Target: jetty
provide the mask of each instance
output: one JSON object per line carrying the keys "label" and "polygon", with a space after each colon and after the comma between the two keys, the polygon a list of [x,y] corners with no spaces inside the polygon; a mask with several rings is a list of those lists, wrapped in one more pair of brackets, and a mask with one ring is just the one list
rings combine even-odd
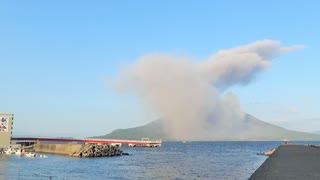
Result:
{"label": "jetty", "polygon": [[52,153],[57,154],[68,155],[78,157],[100,157],[111,156],[126,155],[129,153],[123,153],[121,149],[120,149],[122,145],[126,145],[130,147],[160,147],[162,143],[162,140],[157,140],[153,141],[148,138],[143,138],[140,140],[131,140],[109,139],[99,139],[77,138],[51,138],[29,137],[12,137],[11,140],[12,144],[17,144],[23,146],[23,150],[27,147],[31,147],[31,151],[46,153]]}
{"label": "jetty", "polygon": [[90,144],[102,144],[119,145],[119,146],[123,145],[127,145],[130,147],[137,147],[135,146],[144,147],[160,147],[162,143],[162,140],[155,140],[153,141],[148,138],[143,138],[140,140],[133,140],[113,139],[102,139],[82,138],[50,138],[30,137],[12,137],[11,140],[12,141],[16,143],[20,143],[22,142],[32,144],[39,142],[56,142],[69,143]]}
{"label": "jetty", "polygon": [[275,151],[251,176],[249,179],[252,180],[273,180],[282,179],[280,180],[306,179],[310,180],[315,179],[320,179],[320,150],[317,146],[295,145],[280,145]]}

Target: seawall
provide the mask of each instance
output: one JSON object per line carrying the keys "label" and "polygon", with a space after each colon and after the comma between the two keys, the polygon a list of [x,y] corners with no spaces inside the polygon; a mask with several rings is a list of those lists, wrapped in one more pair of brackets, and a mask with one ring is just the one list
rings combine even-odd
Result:
{"label": "seawall", "polygon": [[320,148],[313,147],[301,145],[280,145],[276,150],[252,175],[249,179],[252,180],[269,180],[279,179],[283,180],[306,179],[310,180],[311,179],[320,179]]}
{"label": "seawall", "polygon": [[34,150],[37,152],[53,153],[58,154],[68,155],[76,151],[80,151],[80,149],[84,146],[81,144],[34,144]]}

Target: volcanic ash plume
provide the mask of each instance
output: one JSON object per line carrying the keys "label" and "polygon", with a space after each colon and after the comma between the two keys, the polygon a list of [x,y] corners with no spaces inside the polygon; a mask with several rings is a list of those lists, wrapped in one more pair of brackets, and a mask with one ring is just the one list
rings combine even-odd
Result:
{"label": "volcanic ash plume", "polygon": [[144,56],[137,60],[137,62],[121,73],[120,77],[116,79],[116,86],[124,90],[136,93],[160,115],[165,129],[169,136],[179,140],[197,140],[226,139],[234,133],[238,133],[246,130],[239,128],[244,115],[241,110],[236,95],[231,93],[224,93],[228,88],[236,84],[245,85],[249,83],[258,73],[268,68],[271,64],[271,60],[281,55],[301,48],[301,46],[282,47],[279,42],[271,40],[264,40],[227,50],[220,51],[213,55],[206,61],[193,61],[187,58],[161,54],[153,54]]}

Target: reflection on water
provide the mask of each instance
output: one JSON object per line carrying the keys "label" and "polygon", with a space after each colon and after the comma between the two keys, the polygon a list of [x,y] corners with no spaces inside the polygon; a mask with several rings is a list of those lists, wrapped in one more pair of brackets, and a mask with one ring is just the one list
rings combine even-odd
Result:
{"label": "reflection on water", "polygon": [[131,148],[123,147],[123,150],[132,154],[128,156],[95,158],[76,158],[52,154],[48,154],[48,158],[26,158],[15,156],[0,155],[0,179],[83,179],[179,179],[246,179],[262,164],[266,157],[256,155],[256,153],[278,146],[283,142],[192,142],[188,143],[174,142],[163,143],[161,148]]}
{"label": "reflection on water", "polygon": [[7,168],[8,168],[9,157],[4,155],[0,154],[0,179],[6,179],[8,178],[6,174],[7,170],[8,172]]}

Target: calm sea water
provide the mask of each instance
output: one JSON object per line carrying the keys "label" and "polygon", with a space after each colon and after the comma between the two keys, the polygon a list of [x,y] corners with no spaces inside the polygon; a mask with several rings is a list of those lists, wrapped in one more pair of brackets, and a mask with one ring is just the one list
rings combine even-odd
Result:
{"label": "calm sea water", "polygon": [[[19,179],[23,180],[44,179],[115,179],[248,179],[253,172],[265,161],[266,157],[257,155],[257,152],[265,151],[271,148],[279,146],[282,142],[189,142],[185,143],[177,142],[166,142],[159,148],[134,148],[124,147],[121,149],[131,154],[127,156],[97,158],[77,158],[51,154],[47,154],[48,158],[44,159],[38,158],[27,158],[12,156],[0,155],[0,179],[5,179],[12,180]],[[306,144],[320,144],[317,142],[300,142]]]}

